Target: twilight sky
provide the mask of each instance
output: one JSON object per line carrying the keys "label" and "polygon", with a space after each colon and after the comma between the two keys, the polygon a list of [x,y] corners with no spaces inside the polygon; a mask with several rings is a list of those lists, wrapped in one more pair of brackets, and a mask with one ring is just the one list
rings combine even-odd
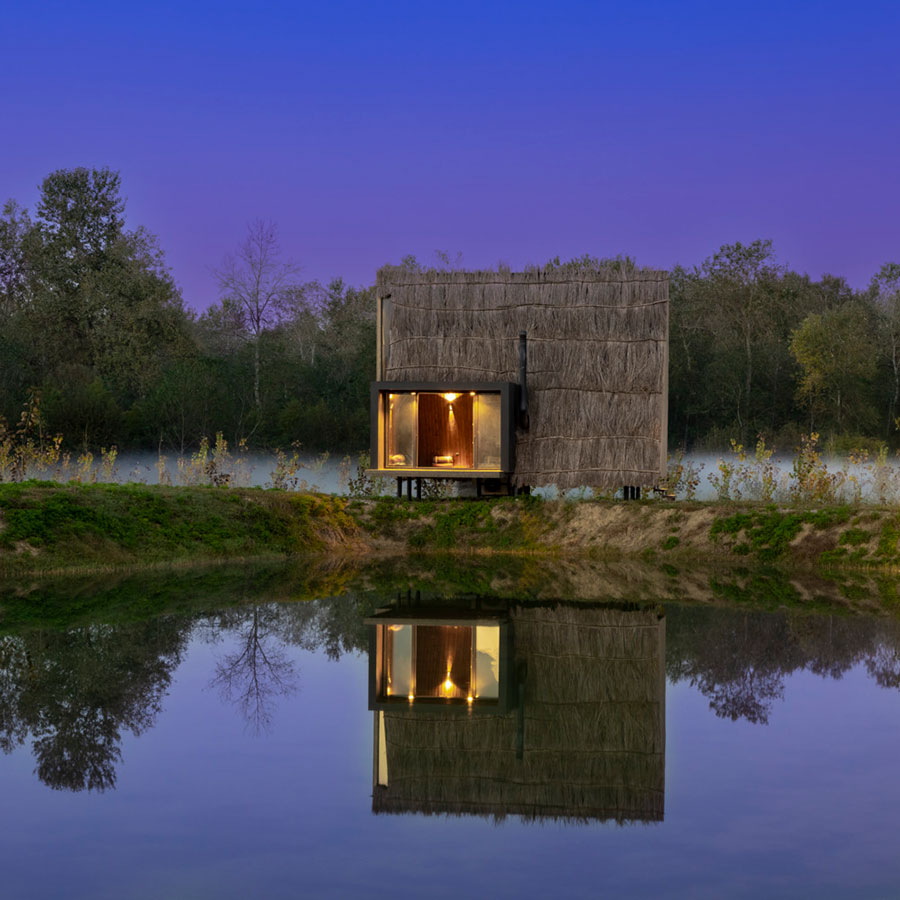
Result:
{"label": "twilight sky", "polygon": [[781,261],[811,275],[840,274],[861,288],[884,261],[900,259],[900,5],[896,2],[573,2],[270,2],[10,2],[0,15],[4,77],[0,98],[0,193],[33,208],[41,178],[58,167],[109,166],[121,171],[130,225],[143,224],[157,234],[188,304],[199,310],[217,298],[209,269],[244,236],[247,221],[259,216],[278,222],[284,248],[309,277],[369,284],[377,267],[411,253],[430,263],[437,249],[461,253],[465,267],[491,266],[501,259],[516,268],[554,256],[630,254],[651,267],[698,263],[723,243],[771,236]]}

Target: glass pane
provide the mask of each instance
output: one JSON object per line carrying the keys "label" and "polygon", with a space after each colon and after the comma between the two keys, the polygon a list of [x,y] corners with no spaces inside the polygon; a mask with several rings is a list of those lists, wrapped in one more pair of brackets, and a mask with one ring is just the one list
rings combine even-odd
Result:
{"label": "glass pane", "polygon": [[500,469],[501,459],[501,401],[500,394],[492,393],[485,393],[476,395],[475,438],[475,468]]}
{"label": "glass pane", "polygon": [[476,626],[475,691],[475,697],[483,699],[498,699],[499,695],[500,631],[500,626]]}
{"label": "glass pane", "polygon": [[415,465],[416,457],[416,410],[417,398],[415,394],[388,394],[388,422],[386,463],[388,467],[411,467]]}
{"label": "glass pane", "polygon": [[383,681],[385,694],[389,696],[397,696],[404,697],[410,695],[413,691],[412,672],[412,626],[395,624],[387,626],[385,634],[385,669]]}

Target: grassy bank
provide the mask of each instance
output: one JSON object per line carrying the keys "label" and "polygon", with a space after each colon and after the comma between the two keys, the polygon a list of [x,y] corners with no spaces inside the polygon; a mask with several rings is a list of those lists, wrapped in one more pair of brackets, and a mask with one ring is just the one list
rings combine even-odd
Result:
{"label": "grassy bank", "polygon": [[358,529],[344,511],[344,500],[327,496],[246,489],[227,490],[198,487],[153,487],[142,485],[61,485],[45,482],[0,484],[0,567],[6,571],[23,571],[120,567],[187,561],[282,558],[305,552],[322,552],[343,547]]}
{"label": "grassy bank", "polygon": [[890,572],[900,569],[900,515],[895,509],[846,507],[786,508],[760,504],[579,501],[544,501],[532,498],[473,501],[463,500],[408,502],[391,498],[366,500],[258,489],[92,484],[24,483],[0,484],[0,572],[5,574],[118,569],[215,561],[349,557],[354,561],[399,555],[465,553],[550,556],[561,559],[635,560],[655,568],[681,570],[700,565],[773,566],[816,573],[838,568]]}
{"label": "grassy bank", "polygon": [[488,599],[521,602],[609,602],[730,608],[747,610],[900,617],[900,579],[888,574],[858,570],[833,570],[827,574],[786,572],[770,567],[677,567],[669,563],[650,564],[640,560],[613,561],[532,554],[481,554],[460,558],[459,554],[429,553],[398,557],[378,556],[361,560],[345,557],[254,563],[198,565],[88,574],[0,579],[0,636],[28,628],[63,630],[95,623],[126,624],[162,616],[202,616],[248,605],[282,602],[350,604],[364,615],[403,596],[425,604],[470,604]]}

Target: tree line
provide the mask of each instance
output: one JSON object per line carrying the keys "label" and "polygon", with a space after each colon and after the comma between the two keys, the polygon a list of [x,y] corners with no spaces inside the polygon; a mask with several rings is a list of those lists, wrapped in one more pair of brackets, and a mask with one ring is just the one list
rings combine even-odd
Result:
{"label": "tree line", "polygon": [[[163,448],[184,450],[221,431],[232,443],[264,448],[301,444],[305,450],[358,451],[369,444],[368,386],[375,369],[375,287],[352,287],[338,277],[327,284],[303,280],[295,263],[281,252],[276,227],[260,220],[249,225],[244,241],[213,271],[219,300],[201,315],[187,307],[155,237],[143,228],[127,229],[119,174],[106,168],[57,170],[44,179],[33,215],[12,199],[0,213],[0,415],[12,430],[27,407],[27,424],[47,435],[62,434],[70,448]],[[698,266],[676,266],[670,274],[670,447],[718,449],[734,438],[746,444],[761,435],[780,449],[792,449],[802,433],[819,432],[838,450],[880,442],[895,444],[900,413],[900,263],[885,263],[864,290],[855,290],[841,277],[826,275],[818,281],[778,263],[771,240],[725,245]],[[568,268],[635,265],[629,258],[604,259],[587,256],[546,266]],[[446,254],[438,254],[439,267],[457,266]],[[402,264],[420,267],[410,256]]]}
{"label": "tree line", "polygon": [[37,419],[45,435],[62,434],[70,447],[190,448],[220,431],[231,441],[258,447],[301,445],[310,450],[358,450],[368,443],[368,386],[375,365],[374,289],[355,289],[338,278],[325,285],[300,279],[297,267],[282,257],[274,225],[252,222],[244,242],[215,271],[220,300],[200,316],[187,307],[154,236],[142,228],[126,229],[120,176],[108,169],[55,171],[43,181],[34,215],[10,200],[0,213],[0,414],[12,430],[27,406],[29,425]]}

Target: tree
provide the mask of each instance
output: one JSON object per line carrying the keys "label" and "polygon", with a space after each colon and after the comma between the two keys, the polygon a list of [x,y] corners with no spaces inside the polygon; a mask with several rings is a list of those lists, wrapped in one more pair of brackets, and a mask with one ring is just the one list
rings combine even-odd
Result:
{"label": "tree", "polygon": [[870,286],[870,291],[882,322],[882,329],[885,335],[892,376],[893,388],[888,411],[888,428],[894,422],[900,399],[900,263],[885,263],[872,279]]}
{"label": "tree", "polygon": [[[776,261],[771,240],[757,240],[749,244],[737,243],[723,246],[699,266],[689,270],[677,266],[671,278],[671,329],[672,376],[670,383],[673,397],[684,396],[690,411],[695,415],[727,425],[735,424],[744,443],[756,421],[761,404],[755,402],[755,387],[762,369],[760,357],[770,355],[770,346],[778,344],[780,292],[784,271]],[[672,418],[675,425],[680,417],[676,414]]]}
{"label": "tree", "polygon": [[687,448],[698,436],[717,446],[726,446],[729,438],[763,433],[771,438],[794,442],[800,424],[796,383],[801,374],[795,357],[790,352],[790,337],[806,317],[859,298],[843,279],[827,276],[818,281],[778,266],[770,241],[756,241],[749,245],[726,245],[699,266],[689,269],[677,265],[670,274],[670,434]]}
{"label": "tree", "polygon": [[718,321],[726,335],[737,342],[742,357],[741,376],[735,400],[736,417],[740,424],[742,441],[746,441],[754,375],[754,353],[756,340],[771,320],[772,287],[782,272],[775,262],[775,256],[771,240],[757,240],[747,245],[737,243],[723,246],[710,258],[703,263],[700,270],[706,281],[707,287],[717,297]]}
{"label": "tree", "polygon": [[142,228],[125,230],[125,202],[120,193],[120,176],[111,170],[78,168],[53,172],[43,181],[36,219],[25,242],[29,294],[21,329],[33,334],[39,380],[64,384],[60,366],[81,365],[104,379],[105,386],[115,392],[119,405],[128,405],[144,392],[168,360],[188,352],[191,343],[181,298],[154,237]]}
{"label": "tree", "polygon": [[236,252],[225,255],[221,268],[214,271],[219,287],[221,303],[229,302],[242,311],[252,338],[254,355],[253,394],[257,413],[261,412],[260,379],[260,337],[264,329],[277,323],[282,303],[298,288],[299,267],[291,261],[282,259],[275,223],[256,220],[249,224],[247,236]]}
{"label": "tree", "polygon": [[801,401],[809,405],[812,413],[833,410],[832,423],[839,433],[845,426],[845,412],[849,410],[859,425],[865,411],[864,394],[876,371],[877,359],[873,349],[873,330],[867,310],[859,302],[850,302],[818,314],[810,314],[792,334],[790,348],[802,370],[798,393]]}
{"label": "tree", "polygon": [[28,234],[33,227],[28,212],[11,199],[3,207],[0,216],[0,322],[7,320],[17,311],[23,307],[27,297],[28,263],[26,250]]}

